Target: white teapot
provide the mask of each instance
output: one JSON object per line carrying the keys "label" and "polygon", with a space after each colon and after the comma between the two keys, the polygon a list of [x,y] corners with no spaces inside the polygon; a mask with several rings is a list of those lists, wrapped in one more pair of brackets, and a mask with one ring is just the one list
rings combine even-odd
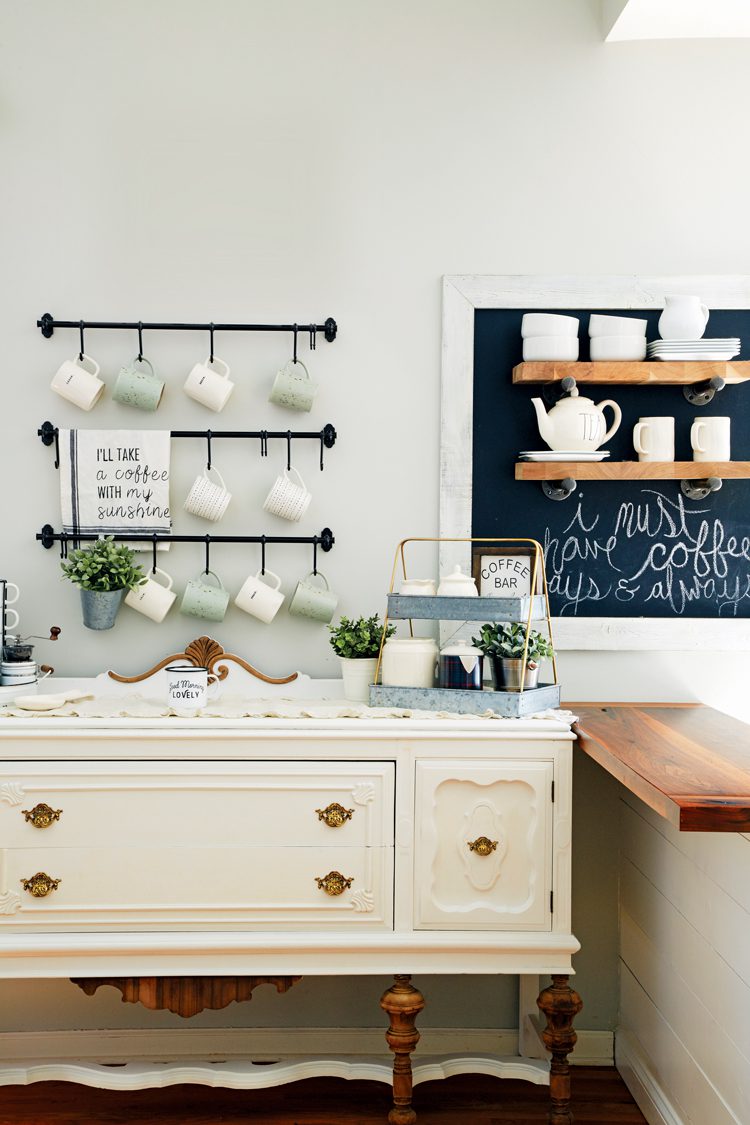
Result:
{"label": "white teapot", "polygon": [[[598,404],[580,395],[576,386],[567,398],[562,399],[547,413],[541,398],[531,399],[536,411],[539,430],[542,438],[552,450],[579,452],[595,451],[618,430],[622,419],[620,407],[613,400],[604,400]],[[613,410],[614,422],[607,431],[603,409],[608,406]]]}

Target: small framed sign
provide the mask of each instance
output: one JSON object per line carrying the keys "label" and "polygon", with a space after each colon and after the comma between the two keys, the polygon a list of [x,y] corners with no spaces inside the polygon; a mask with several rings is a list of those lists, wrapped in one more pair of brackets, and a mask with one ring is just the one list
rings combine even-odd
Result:
{"label": "small framed sign", "polygon": [[[480,596],[499,597],[525,596],[530,594],[531,578],[534,556],[533,550],[500,546],[495,547],[478,545],[472,547],[472,571]],[[541,574],[537,574],[537,593],[541,588]]]}

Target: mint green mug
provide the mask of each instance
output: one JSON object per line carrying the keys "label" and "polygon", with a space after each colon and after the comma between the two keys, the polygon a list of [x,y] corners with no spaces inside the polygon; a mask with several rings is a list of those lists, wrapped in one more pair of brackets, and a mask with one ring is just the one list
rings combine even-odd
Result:
{"label": "mint green mug", "polygon": [[[187,583],[180,606],[180,613],[207,620],[223,622],[228,605],[230,596],[215,573],[209,571],[204,575],[191,579]],[[215,579],[215,584],[206,581],[206,576]]]}
{"label": "mint green mug", "polygon": [[135,357],[130,364],[123,366],[119,371],[113,391],[113,399],[119,403],[150,412],[156,411],[163,395],[165,383],[155,372],[151,363],[144,357]]}
{"label": "mint green mug", "polygon": [[[333,618],[339,598],[330,588],[327,579],[319,570],[316,574],[311,573],[298,582],[289,606],[290,615],[304,617],[329,624]],[[322,580],[323,586],[313,584],[316,579]]]}

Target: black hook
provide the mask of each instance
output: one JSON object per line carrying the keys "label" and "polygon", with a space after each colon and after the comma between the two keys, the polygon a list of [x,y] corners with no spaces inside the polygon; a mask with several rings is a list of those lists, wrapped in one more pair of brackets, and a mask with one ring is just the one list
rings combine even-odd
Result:
{"label": "black hook", "polygon": [[59,543],[60,545],[60,558],[63,559],[67,558],[67,540],[64,533],[60,535]]}
{"label": "black hook", "polygon": [[59,428],[55,427],[54,432],[55,458],[54,467],[59,470],[60,464],[59,436]]}
{"label": "black hook", "polygon": [[213,365],[214,359],[214,323],[211,321],[209,330],[210,334],[210,350],[209,363]]}
{"label": "black hook", "polygon": [[79,323],[80,344],[79,357],[79,362],[83,360],[85,350],[84,345],[84,322],[82,319]]}
{"label": "black hook", "polygon": [[309,344],[311,352],[316,350],[316,342],[317,326],[313,324],[310,327],[310,342]]}
{"label": "black hook", "polygon": [[266,547],[266,537],[264,533],[261,537],[261,574],[264,575],[265,573]]}
{"label": "black hook", "polygon": [[320,441],[320,471],[323,471],[324,467],[324,454],[325,442],[323,432],[321,432]]}
{"label": "black hook", "polygon": [[268,430],[260,430],[260,454],[262,458],[268,456]]}
{"label": "black hook", "polygon": [[153,558],[152,573],[156,574],[157,568],[157,534],[155,531],[153,534],[153,552],[152,550]]}
{"label": "black hook", "polygon": [[316,535],[313,539],[313,575],[317,577],[317,556],[318,538]]}
{"label": "black hook", "polygon": [[297,355],[298,335],[298,326],[295,322],[293,329],[294,336],[293,355],[293,361],[296,365],[298,361]]}
{"label": "black hook", "polygon": [[205,572],[207,575],[210,571],[210,535],[207,533],[205,537]]}
{"label": "black hook", "polygon": [[142,322],[139,320],[138,327],[138,362],[142,362],[143,358],[142,335],[143,329]]}
{"label": "black hook", "polygon": [[291,471],[291,448],[292,432],[288,430],[286,435],[287,443],[287,472]]}
{"label": "black hook", "polygon": [[210,429],[206,431],[207,447],[207,471],[210,471],[212,466],[211,442],[212,438],[212,432]]}

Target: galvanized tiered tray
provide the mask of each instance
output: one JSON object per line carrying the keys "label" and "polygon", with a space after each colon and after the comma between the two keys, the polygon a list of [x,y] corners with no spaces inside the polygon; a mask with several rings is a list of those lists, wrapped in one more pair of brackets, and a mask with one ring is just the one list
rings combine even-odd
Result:
{"label": "galvanized tiered tray", "polygon": [[[552,637],[548,592],[542,547],[536,540],[499,538],[479,539],[413,539],[405,539],[398,545],[393,567],[385,621],[402,620],[414,620],[453,620],[469,622],[505,621],[526,623],[524,665],[532,621],[546,621],[550,642]],[[511,548],[526,548],[532,559],[531,595],[516,597],[456,597],[401,595],[393,592],[400,560],[403,579],[407,578],[405,556],[405,545],[416,542],[504,544]],[[471,714],[493,713],[505,717],[521,718],[560,705],[560,690],[554,653],[552,659],[554,682],[516,691],[470,690],[382,685],[378,683],[386,634],[384,628],[374,685],[370,687],[370,705]]]}

